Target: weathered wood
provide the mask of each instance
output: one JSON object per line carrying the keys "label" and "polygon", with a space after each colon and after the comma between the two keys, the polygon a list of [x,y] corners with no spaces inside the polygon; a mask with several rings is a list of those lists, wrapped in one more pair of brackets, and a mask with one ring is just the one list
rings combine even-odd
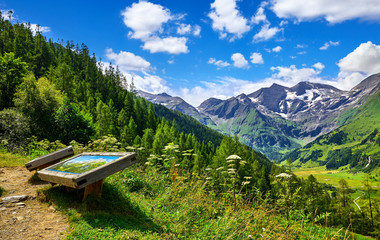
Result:
{"label": "weathered wood", "polygon": [[[59,184],[76,189],[80,189],[85,187],[91,184],[101,180],[112,174],[117,172],[129,166],[138,162],[136,153],[128,152],[121,152],[117,153],[83,153],[59,163],[42,170],[38,171],[38,175],[41,180],[45,181]],[[81,174],[78,174],[66,172],[62,172],[50,170],[56,166],[56,165],[64,163],[80,156],[84,156],[87,155],[114,156],[120,156],[119,158],[113,161]]]}
{"label": "weathered wood", "polygon": [[72,146],[70,146],[63,149],[54,152],[35,159],[25,164],[25,167],[30,171],[37,169],[42,169],[48,167],[57,163],[61,160],[69,156],[74,155],[74,150]]}
{"label": "weathered wood", "polygon": [[100,198],[102,194],[103,180],[105,179],[101,179],[101,180],[95,182],[85,187],[84,192],[84,193],[82,201],[84,201],[86,200],[88,195],[95,195]]}
{"label": "weathered wood", "polygon": [[29,195],[16,195],[18,196],[13,196],[5,197],[1,199],[3,203],[16,203],[27,200],[28,196]]}

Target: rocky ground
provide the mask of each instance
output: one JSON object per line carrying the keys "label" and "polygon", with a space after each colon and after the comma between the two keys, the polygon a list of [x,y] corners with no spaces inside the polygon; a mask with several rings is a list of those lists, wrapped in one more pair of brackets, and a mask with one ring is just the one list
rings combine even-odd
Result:
{"label": "rocky ground", "polygon": [[[42,183],[32,184],[28,183],[29,178],[33,175],[23,167],[7,167],[3,168],[0,168],[0,186],[6,190],[6,193],[0,197],[0,239],[61,239],[65,237],[69,228],[69,224],[65,216],[55,210],[54,206],[50,206],[46,203],[39,202],[36,198],[37,195],[36,190],[47,185],[47,183]],[[24,195],[25,200],[16,198],[21,195]],[[14,198],[9,198],[9,197],[17,196]]]}

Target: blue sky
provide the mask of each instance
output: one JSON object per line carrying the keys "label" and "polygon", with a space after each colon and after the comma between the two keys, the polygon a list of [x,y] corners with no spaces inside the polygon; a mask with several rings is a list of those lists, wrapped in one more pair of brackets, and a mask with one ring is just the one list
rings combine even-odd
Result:
{"label": "blue sky", "polygon": [[312,0],[308,1],[290,0],[272,0],[264,1],[242,0],[142,1],[52,1],[0,0],[0,8],[5,14],[9,10],[13,11],[12,21],[29,22],[34,27],[38,24],[44,35],[56,41],[72,41],[79,44],[85,43],[106,67],[109,62],[118,65],[129,81],[133,76],[135,84],[138,88],[151,93],[167,92],[172,95],[179,96],[195,106],[210,97],[215,97],[223,99],[243,93],[250,93],[262,87],[268,87],[275,82],[287,86],[292,86],[301,81],[309,81],[327,83],[346,90],[350,89],[367,76],[380,71],[380,0]]}

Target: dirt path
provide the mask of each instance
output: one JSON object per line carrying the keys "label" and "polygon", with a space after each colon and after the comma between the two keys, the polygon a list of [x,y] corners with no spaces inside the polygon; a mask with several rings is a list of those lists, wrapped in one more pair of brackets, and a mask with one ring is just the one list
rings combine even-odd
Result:
{"label": "dirt path", "polygon": [[22,202],[25,204],[19,203],[0,203],[0,239],[63,239],[67,233],[68,227],[68,221],[63,215],[55,210],[53,206],[37,201],[36,196],[36,190],[43,187],[48,184],[42,183],[33,185],[28,183],[28,179],[34,174],[28,171],[23,167],[7,167],[3,168],[0,168],[0,186],[7,191],[1,198],[9,196],[22,195],[28,195],[28,199]]}

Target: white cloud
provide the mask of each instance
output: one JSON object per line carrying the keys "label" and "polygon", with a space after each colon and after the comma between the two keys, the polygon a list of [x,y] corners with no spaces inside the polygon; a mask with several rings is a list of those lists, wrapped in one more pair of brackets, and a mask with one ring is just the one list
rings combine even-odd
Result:
{"label": "white cloud", "polygon": [[380,45],[373,44],[372,42],[368,41],[367,43],[363,43],[352,52],[345,57],[339,61],[338,65],[342,71],[347,72],[360,72],[369,75],[380,72]]}
{"label": "white cloud", "polygon": [[233,61],[233,66],[234,66],[238,68],[245,68],[245,69],[249,68],[249,64],[247,60],[245,58],[241,53],[235,53],[231,56],[231,60]]}
{"label": "white cloud", "polygon": [[313,67],[318,70],[322,71],[325,67],[325,65],[323,63],[319,62],[318,62],[314,64]]}
{"label": "white cloud", "polygon": [[218,68],[219,69],[225,67],[230,66],[230,64],[228,62],[220,60],[216,60],[215,58],[210,58],[208,62],[210,64],[216,65]]}
{"label": "white cloud", "polygon": [[255,34],[253,38],[254,42],[256,42],[265,41],[270,39],[276,35],[279,31],[280,32],[284,30],[281,28],[275,27],[271,28],[269,23],[267,23],[263,25],[260,31],[256,34]]}
{"label": "white cloud", "polygon": [[183,24],[183,23],[179,25],[177,29],[177,33],[181,35],[189,34],[191,31],[191,25],[189,24]]}
{"label": "white cloud", "polygon": [[352,52],[345,57],[340,60],[337,65],[340,67],[340,72],[338,76],[338,80],[339,86],[343,89],[350,89],[357,84],[366,77],[372,74],[379,73],[380,71],[380,45],[373,44],[372,42],[368,41],[367,43],[363,43]]}
{"label": "white cloud", "polygon": [[319,72],[320,74],[320,69],[310,68],[302,68],[298,69],[295,65],[291,65],[290,67],[279,66],[275,67],[271,67],[271,70],[276,73],[274,73],[271,78],[273,80],[277,80],[277,82],[281,82],[283,85],[290,86],[297,84],[298,82],[305,81],[312,81],[321,80],[318,76]]}
{"label": "white cloud", "polygon": [[134,54],[130,52],[121,51],[118,54],[114,52],[112,48],[107,48],[106,51],[106,57],[110,60],[111,60],[123,71],[151,71],[152,69],[151,64],[147,61],[141,57]]}
{"label": "white cloud", "polygon": [[177,34],[182,35],[186,35],[191,34],[195,36],[200,36],[201,28],[199,25],[192,26],[189,24],[185,24],[181,23],[177,28]]}
{"label": "white cloud", "polygon": [[266,23],[267,21],[266,15],[264,13],[264,6],[260,6],[257,11],[255,15],[251,18],[252,23],[257,24],[261,23],[262,22]]}
{"label": "white cloud", "polygon": [[260,53],[255,53],[257,52],[253,53],[252,53],[250,57],[251,61],[251,63],[256,64],[263,64],[264,62],[263,57],[262,59],[262,54]]}
{"label": "white cloud", "polygon": [[162,25],[167,22],[173,18],[171,15],[170,10],[160,5],[144,1],[141,1],[137,3],[133,3],[131,7],[127,7],[122,13],[123,18],[125,25],[133,30],[131,37],[136,39],[145,40],[149,39],[153,35],[157,32],[162,31]]}
{"label": "white cloud", "polygon": [[322,18],[331,23],[337,23],[352,19],[373,20],[380,20],[380,5],[378,0],[333,0],[335,1],[326,0],[300,1],[298,0],[272,0],[272,9],[279,18],[293,18],[299,21],[317,20]]}
{"label": "white cloud", "polygon": [[335,42],[331,41],[325,43],[323,43],[325,44],[318,49],[322,50],[326,50],[331,46],[338,46],[340,43],[340,41]]}
{"label": "white cloud", "polygon": [[17,19],[14,15],[14,10],[12,9],[1,9],[0,11],[2,16],[4,20],[12,20],[12,21]]}
{"label": "white cloud", "polygon": [[306,51],[299,51],[301,52],[297,52],[297,54],[302,55],[306,54],[308,52]]}
{"label": "white cloud", "polygon": [[129,7],[126,8],[121,14],[123,17],[124,24],[132,30],[128,35],[132,38],[141,40],[144,44],[142,46],[143,50],[148,50],[152,53],[165,52],[165,53],[174,54],[188,53],[189,51],[187,45],[186,45],[188,38],[184,37],[179,37],[169,36],[165,31],[164,25],[172,22],[178,25],[177,30],[177,34],[182,35],[193,33],[193,35],[200,35],[200,28],[196,27],[192,28],[191,25],[178,22],[183,19],[185,15],[173,15],[170,10],[158,4],[154,4],[146,1],[139,1],[138,3],[134,3]]}
{"label": "white cloud", "polygon": [[189,52],[188,48],[186,44],[187,40],[187,38],[183,37],[170,37],[164,38],[154,37],[144,42],[143,49],[148,50],[152,53],[165,52],[172,54],[188,53]]}
{"label": "white cloud", "polygon": [[276,46],[278,47],[275,47],[271,50],[274,52],[279,52],[283,49],[282,48],[281,46]]}
{"label": "white cloud", "polygon": [[302,49],[307,47],[307,45],[303,44],[297,44],[295,48],[299,48]]}
{"label": "white cloud", "polygon": [[[162,78],[156,75],[152,75],[145,73],[144,72],[143,76],[137,75],[133,75],[134,81],[136,88],[149,93],[156,94],[165,92],[171,94],[172,94],[172,90],[167,86],[167,82]],[[131,77],[127,77],[127,79],[131,79]]]}
{"label": "white cloud", "polygon": [[51,31],[50,27],[42,26],[41,26],[37,24],[30,24],[30,25],[26,23],[23,23],[23,25],[24,25],[28,27],[29,27],[33,34],[34,35],[38,34],[36,33],[38,32],[42,33],[46,33]]}
{"label": "white cloud", "polygon": [[196,36],[200,36],[201,31],[201,27],[199,25],[195,25],[193,28],[193,35]]}
{"label": "white cloud", "polygon": [[214,82],[202,82],[203,86],[198,86],[191,88],[181,88],[177,94],[186,101],[194,106],[198,106],[205,100],[212,97],[220,99],[227,99],[234,96],[244,93],[248,94],[258,89],[262,86],[265,86],[250,81],[237,79],[229,77],[220,78]]}
{"label": "white cloud", "polygon": [[237,38],[241,38],[244,33],[248,32],[251,28],[246,18],[243,17],[237,9],[236,0],[215,0],[215,2],[211,4],[211,11],[208,15],[212,21],[212,27],[215,31],[219,32],[221,40],[229,36],[229,40],[233,41]]}

